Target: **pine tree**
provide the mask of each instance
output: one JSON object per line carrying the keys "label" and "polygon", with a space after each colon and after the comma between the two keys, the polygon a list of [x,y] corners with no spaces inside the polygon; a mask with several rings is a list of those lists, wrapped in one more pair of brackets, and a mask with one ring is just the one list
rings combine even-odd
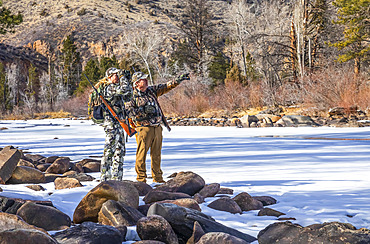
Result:
{"label": "pine tree", "polygon": [[230,66],[227,58],[220,52],[218,52],[216,56],[214,56],[208,68],[209,73],[209,77],[212,78],[213,82],[211,85],[211,89],[221,84],[224,84],[224,81],[226,77],[226,74]]}
{"label": "pine tree", "polygon": [[97,83],[99,79],[101,79],[103,75],[100,70],[100,67],[99,60],[95,58],[92,58],[87,62],[83,72],[82,71],[81,80],[79,86],[76,91],[77,94],[83,94],[86,89],[90,89],[91,86],[85,76],[86,75],[90,80],[93,84]]}
{"label": "pine tree", "polygon": [[81,72],[80,53],[78,52],[73,40],[72,40],[71,36],[67,36],[67,37],[63,42],[62,54],[63,70],[63,78],[65,86],[66,86],[68,95],[70,96],[74,93],[78,86],[81,74]]}
{"label": "pine tree", "polygon": [[0,62],[0,98],[1,110],[4,112],[12,108],[11,104],[10,93],[10,89],[8,85],[6,76],[5,69],[3,63]]}
{"label": "pine tree", "polygon": [[106,70],[111,67],[114,67],[119,68],[119,63],[116,58],[114,54],[112,57],[113,58],[107,57],[102,57],[100,58],[100,62],[99,66],[100,72],[101,77],[99,78],[103,78],[105,75]]}
{"label": "pine tree", "polygon": [[243,77],[242,72],[237,64],[233,63],[232,62],[230,70],[227,72],[225,80],[225,84],[227,84],[229,82],[235,82],[244,83],[245,81],[245,77]]}
{"label": "pine tree", "polygon": [[11,11],[4,7],[2,7],[3,4],[1,0],[0,1],[0,34],[5,34],[9,31],[10,32],[14,32],[13,28],[14,28],[15,25],[19,25],[23,20],[23,18],[21,14],[19,13],[16,15],[12,14]]}
{"label": "pine tree", "polygon": [[338,61],[343,62],[354,60],[354,70],[355,74],[360,74],[360,66],[363,61],[368,61],[370,52],[369,36],[370,30],[369,20],[370,12],[370,0],[335,0],[333,3],[334,6],[338,7],[338,20],[334,22],[339,25],[343,25],[345,27],[343,40],[333,44],[330,44],[341,50],[345,51],[345,53],[339,56]]}

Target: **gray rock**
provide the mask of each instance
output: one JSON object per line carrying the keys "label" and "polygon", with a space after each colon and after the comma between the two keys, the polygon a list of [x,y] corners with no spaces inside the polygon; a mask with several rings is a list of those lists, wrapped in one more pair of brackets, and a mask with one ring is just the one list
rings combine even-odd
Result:
{"label": "gray rock", "polygon": [[43,172],[44,172],[52,165],[49,163],[41,163],[43,164],[39,164],[35,167],[38,169]]}
{"label": "gray rock", "polygon": [[140,241],[134,242],[134,244],[167,244],[165,243],[160,241],[150,240],[144,240]]}
{"label": "gray rock", "polygon": [[45,172],[47,173],[62,174],[68,171],[68,170],[70,166],[70,159],[67,157],[59,157],[50,165]]}
{"label": "gray rock", "polygon": [[124,237],[121,232],[112,226],[102,225],[96,223],[90,222],[85,222],[81,224],[70,228],[60,232],[55,233],[52,237],[57,240],[59,244],[100,244],[104,243],[115,244],[120,244],[124,241]]}
{"label": "gray rock", "polygon": [[205,234],[204,234],[196,244],[213,244],[217,243],[218,244],[250,244],[244,240],[226,233],[218,232],[210,232]]}
{"label": "gray rock", "polygon": [[220,184],[216,183],[211,183],[213,184],[209,184],[205,186],[204,187],[203,189],[199,191],[199,194],[203,196],[205,198],[209,197],[213,197],[217,194],[220,189]]}
{"label": "gray rock", "polygon": [[46,234],[48,234],[45,230],[29,224],[24,221],[20,216],[13,214],[8,213],[0,212],[0,231],[5,231],[15,229],[24,229],[37,230],[42,232]]}
{"label": "gray rock", "polygon": [[34,183],[44,183],[45,181],[45,177],[44,173],[37,169],[31,167],[23,166],[17,166],[14,171],[11,177],[7,182],[7,183],[11,184],[15,184]]}
{"label": "gray rock", "polygon": [[220,188],[217,194],[228,194],[233,195],[233,191],[234,193],[233,189],[227,188]]}
{"label": "gray rock", "polygon": [[308,116],[298,115],[284,115],[280,120],[275,123],[280,124],[281,124],[284,126],[319,126],[312,118]]}
{"label": "gray rock", "polygon": [[286,221],[288,222],[280,222],[272,224],[268,226],[258,234],[258,243],[261,244],[280,243],[289,244],[303,243],[307,244],[326,243],[336,243],[340,244],[351,243],[351,244],[370,243],[370,230],[366,229],[360,229],[358,230],[350,224],[335,222],[320,224],[316,224],[305,227]]}
{"label": "gray rock", "polygon": [[260,120],[254,115],[244,115],[244,116],[240,118],[240,122],[241,122],[243,127],[251,127],[251,123],[256,123]]}
{"label": "gray rock", "polygon": [[225,226],[217,222],[211,217],[198,211],[181,207],[174,204],[166,203],[155,203],[149,208],[147,216],[155,215],[159,215],[163,217],[168,221],[179,238],[179,242],[185,242],[192,236],[193,232],[194,222],[197,221],[206,233],[211,232],[222,232],[227,233],[247,241],[248,242],[252,242],[257,239],[252,236],[248,235],[231,228]]}
{"label": "gray rock", "polygon": [[170,192],[180,192],[185,193],[192,196],[196,193],[198,192],[205,186],[205,182],[203,178],[197,174],[196,174],[192,172],[179,172],[175,177],[163,184],[155,188],[158,190]]}
{"label": "gray rock", "polygon": [[233,199],[226,197],[222,197],[210,203],[208,206],[210,208],[222,211],[224,211],[235,214],[237,213],[241,214],[242,212],[241,208],[239,206]]}
{"label": "gray rock", "polygon": [[258,216],[273,216],[278,217],[282,215],[286,215],[285,214],[276,210],[269,208],[265,208],[261,209],[258,213]]}
{"label": "gray rock", "polygon": [[191,198],[191,196],[187,194],[179,192],[169,192],[157,190],[153,190],[148,193],[147,193],[143,199],[143,201],[147,204],[160,201],[167,200],[174,200],[184,198]]}
{"label": "gray rock", "polygon": [[72,178],[76,179],[81,182],[82,181],[93,181],[95,178],[90,175],[83,173],[75,173],[66,175],[64,175],[68,178]]}
{"label": "gray rock", "polygon": [[25,166],[35,168],[34,164],[31,162],[25,159],[21,158],[18,163],[17,166]]}
{"label": "gray rock", "polygon": [[155,240],[165,242],[163,243],[175,244],[179,243],[178,239],[171,226],[162,216],[155,215],[151,215],[153,216],[144,217],[140,219],[137,223],[136,229],[138,234],[142,241],[143,240]]}
{"label": "gray rock", "polygon": [[192,236],[189,238],[186,244],[194,244],[198,242],[199,240],[205,233],[200,224],[196,221],[194,223],[193,232]]}
{"label": "gray rock", "polygon": [[135,181],[137,182],[133,182],[133,184],[138,191],[139,195],[140,196],[144,196],[149,193],[152,189],[152,187],[146,183],[144,182],[139,182]]}
{"label": "gray rock", "polygon": [[71,221],[70,217],[59,210],[53,207],[40,205],[31,202],[27,202],[18,209],[17,214],[28,223],[44,229],[48,231],[55,230],[61,230],[67,228],[71,225]]}
{"label": "gray rock", "polygon": [[45,163],[50,163],[50,164],[54,163],[55,160],[59,158],[59,156],[50,156],[45,159]]}
{"label": "gray rock", "polygon": [[205,203],[204,198],[204,197],[198,193],[196,193],[193,197],[194,200],[199,204],[203,203],[204,201]]}
{"label": "gray rock", "polygon": [[138,208],[139,200],[139,194],[131,182],[110,180],[102,182],[94,188],[88,192],[85,196],[80,202],[76,208],[73,215],[73,223],[80,223],[88,221],[98,222],[98,214],[104,202],[111,199],[112,200],[118,201],[136,209]]}
{"label": "gray rock", "polygon": [[54,182],[55,188],[56,190],[65,189],[80,187],[84,186],[76,179],[74,178],[64,178],[58,177],[60,178],[56,178]]}
{"label": "gray rock", "polygon": [[45,191],[46,189],[40,185],[30,185],[26,186],[26,187],[35,191]]}
{"label": "gray rock", "polygon": [[98,217],[99,223],[100,223],[104,225],[119,226],[134,226],[140,218],[144,217],[144,215],[136,209],[133,208],[122,203],[112,200],[108,200],[103,204],[101,209],[99,212]]}
{"label": "gray rock", "polygon": [[9,180],[13,173],[13,172],[17,166],[18,163],[22,156],[22,152],[10,146],[4,148],[4,149],[0,151],[0,184],[4,184]]}
{"label": "gray rock", "polygon": [[248,193],[244,192],[242,192],[233,198],[233,199],[240,207],[242,211],[258,210],[263,208],[263,204],[260,201],[256,200],[249,195]]}
{"label": "gray rock", "polygon": [[253,196],[252,198],[258,201],[260,201],[263,205],[264,206],[272,205],[277,203],[277,200],[272,197],[268,196]]}
{"label": "gray rock", "polygon": [[15,244],[22,244],[26,243],[31,244],[58,244],[56,240],[55,240],[47,234],[41,231],[34,229],[10,229],[12,230],[0,231],[0,243],[4,243],[4,244],[8,243]]}
{"label": "gray rock", "polygon": [[100,160],[92,159],[84,159],[77,163],[77,165],[80,165],[85,173],[98,172],[100,172],[101,162]]}

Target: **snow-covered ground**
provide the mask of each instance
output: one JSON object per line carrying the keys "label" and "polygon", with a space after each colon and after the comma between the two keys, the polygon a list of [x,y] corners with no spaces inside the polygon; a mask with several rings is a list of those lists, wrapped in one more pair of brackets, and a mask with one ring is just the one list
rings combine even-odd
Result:
{"label": "snow-covered ground", "polygon": [[[267,195],[276,198],[278,203],[269,207],[285,213],[287,217],[297,218],[293,222],[305,226],[316,223],[336,221],[350,223],[357,228],[370,228],[370,127],[356,128],[306,127],[290,128],[281,128],[189,127],[172,127],[172,132],[167,132],[165,128],[162,155],[162,167],[165,176],[181,171],[192,171],[202,176],[207,183],[220,183],[222,187],[233,188],[235,196],[241,192],[246,192],[253,196]],[[105,134],[101,126],[93,125],[91,121],[83,120],[56,119],[56,120],[0,121],[0,127],[9,128],[0,132],[0,147],[12,145],[33,154],[67,156],[76,161],[93,156],[98,158],[102,154]],[[0,195],[27,199],[50,200],[59,209],[72,217],[75,208],[79,202],[90,189],[97,185],[97,181],[83,183],[84,187],[71,189],[55,190],[53,183],[41,184],[48,190],[44,192],[35,192],[22,185],[2,185],[3,191]],[[212,210],[206,206],[216,198],[207,198],[205,203],[201,204],[202,211],[225,225],[254,236],[268,225],[277,221],[275,217],[257,216],[258,211],[245,212],[241,215]],[[125,159],[124,179],[135,180],[134,166],[136,143],[134,138],[129,138],[127,146],[127,155]],[[148,158],[147,166],[150,173],[150,162]],[[97,179],[100,173],[92,173]],[[130,236],[134,235],[132,230]]]}

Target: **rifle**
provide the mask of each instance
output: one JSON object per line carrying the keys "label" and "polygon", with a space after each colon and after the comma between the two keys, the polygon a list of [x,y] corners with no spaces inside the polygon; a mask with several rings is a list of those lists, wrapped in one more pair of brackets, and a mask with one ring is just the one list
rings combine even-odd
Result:
{"label": "rifle", "polygon": [[102,101],[104,103],[105,107],[103,105],[103,107],[105,111],[110,113],[119,123],[120,125],[130,137],[137,133],[136,132],[136,131],[130,127],[131,126],[127,124],[118,117],[116,113],[108,102],[104,99],[103,95],[98,92],[98,91],[94,86],[86,75],[87,74],[84,74],[86,78],[95,91],[98,95]]}

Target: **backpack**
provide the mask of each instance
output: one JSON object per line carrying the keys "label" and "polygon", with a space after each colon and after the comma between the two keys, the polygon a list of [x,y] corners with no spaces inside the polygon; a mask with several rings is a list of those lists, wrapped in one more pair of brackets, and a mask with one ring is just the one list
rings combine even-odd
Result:
{"label": "backpack", "polygon": [[[105,112],[104,106],[105,106],[99,96],[95,90],[93,90],[89,97],[88,108],[88,114],[95,123],[100,124],[104,122],[104,110]],[[94,86],[101,95],[105,87],[109,84],[109,80],[107,78],[103,78]]]}

